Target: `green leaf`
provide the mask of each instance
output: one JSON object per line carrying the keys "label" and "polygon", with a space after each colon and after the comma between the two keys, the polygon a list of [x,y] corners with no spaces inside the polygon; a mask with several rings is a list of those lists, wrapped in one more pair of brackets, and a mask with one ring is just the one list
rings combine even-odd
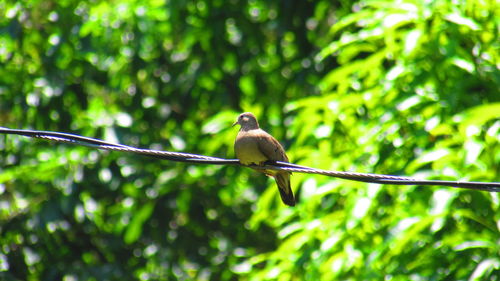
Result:
{"label": "green leaf", "polygon": [[153,211],[155,206],[153,202],[149,202],[141,206],[139,210],[133,215],[130,223],[126,229],[124,237],[124,241],[128,244],[134,243],[141,236],[142,230],[144,224],[150,217]]}

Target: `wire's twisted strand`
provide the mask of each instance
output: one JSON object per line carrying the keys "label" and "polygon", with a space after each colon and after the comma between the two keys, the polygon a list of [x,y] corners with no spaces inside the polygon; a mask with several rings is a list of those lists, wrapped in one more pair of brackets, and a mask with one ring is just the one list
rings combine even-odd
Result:
{"label": "wire's twisted strand", "polygon": [[[124,145],[111,143],[100,140],[77,135],[57,132],[43,131],[10,129],[0,127],[0,133],[20,135],[60,142],[86,146],[106,150],[129,152],[143,155],[172,161],[196,163],[223,165],[242,165],[238,159],[227,159],[187,153],[142,149]],[[331,171],[312,168],[284,162],[267,162],[262,166],[258,166],[254,165],[248,166],[254,169],[279,170],[300,173],[318,174],[350,180],[380,184],[407,185],[435,185],[482,190],[492,192],[500,192],[500,182],[472,182],[429,180],[424,180],[400,176],[386,175],[366,173],[346,172]]]}

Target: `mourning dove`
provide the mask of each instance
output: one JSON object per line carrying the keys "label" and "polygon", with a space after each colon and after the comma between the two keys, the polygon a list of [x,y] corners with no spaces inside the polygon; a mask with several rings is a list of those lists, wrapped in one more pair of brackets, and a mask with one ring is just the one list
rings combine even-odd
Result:
{"label": "mourning dove", "polygon": [[[247,165],[253,164],[262,166],[267,160],[276,161],[289,162],[288,158],[281,144],[272,136],[260,128],[256,117],[251,113],[247,112],[241,114],[233,125],[239,124],[241,127],[235,141],[234,146],[235,154],[242,164]],[[290,186],[290,172],[271,170],[265,170],[259,169],[257,170],[275,178],[282,201],[287,205],[294,206],[295,202],[294,196]]]}

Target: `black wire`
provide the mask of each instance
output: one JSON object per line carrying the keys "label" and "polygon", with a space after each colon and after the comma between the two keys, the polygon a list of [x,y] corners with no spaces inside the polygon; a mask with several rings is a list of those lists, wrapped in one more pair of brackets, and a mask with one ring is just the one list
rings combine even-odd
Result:
{"label": "black wire", "polygon": [[[0,133],[20,135],[29,137],[46,139],[54,141],[81,145],[100,149],[135,153],[165,160],[192,163],[223,165],[238,165],[243,166],[238,159],[227,159],[187,153],[142,149],[124,145],[107,142],[102,140],[65,133],[46,131],[27,130],[11,129],[0,127]],[[267,161],[261,166],[252,165],[248,167],[258,170],[276,170],[300,173],[318,174],[350,180],[380,184],[407,185],[429,185],[446,186],[458,188],[464,188],[494,192],[500,192],[500,182],[472,182],[452,181],[430,180],[423,180],[400,176],[386,175],[366,173],[344,172],[332,171],[317,169],[285,162]]]}
{"label": "black wire", "polygon": [[11,129],[0,127],[0,133],[21,135],[24,136],[39,138],[50,137],[60,138],[64,140],[64,139],[68,142],[75,142],[79,141],[87,144],[100,145],[104,145],[120,147],[130,147],[125,145],[117,144],[112,143],[93,138],[85,137],[73,134],[57,132],[47,131],[25,130],[15,129]]}

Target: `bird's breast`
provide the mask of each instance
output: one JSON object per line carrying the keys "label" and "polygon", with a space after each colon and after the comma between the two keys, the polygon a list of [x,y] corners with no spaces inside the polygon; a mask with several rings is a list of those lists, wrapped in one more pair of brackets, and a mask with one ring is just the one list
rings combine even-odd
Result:
{"label": "bird's breast", "polygon": [[259,148],[256,140],[251,136],[239,135],[236,140],[234,146],[235,152],[237,157],[243,165],[255,164],[259,164],[267,160],[268,160],[266,156],[262,154]]}

